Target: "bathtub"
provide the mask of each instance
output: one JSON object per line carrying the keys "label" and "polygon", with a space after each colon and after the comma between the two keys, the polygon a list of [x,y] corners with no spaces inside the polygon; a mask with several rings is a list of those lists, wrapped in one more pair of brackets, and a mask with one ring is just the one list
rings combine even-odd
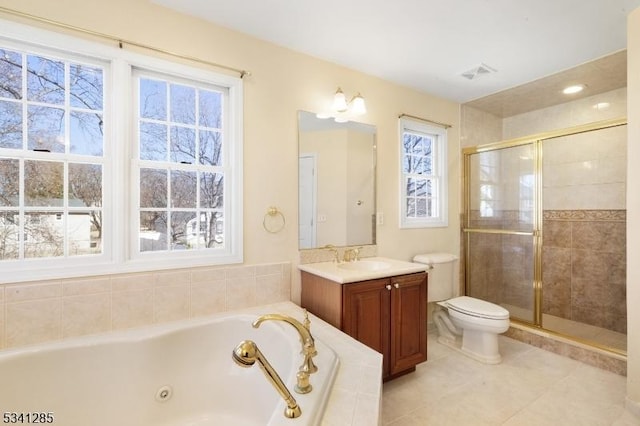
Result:
{"label": "bathtub", "polygon": [[[336,352],[316,338],[318,372],[310,376],[314,391],[304,396],[293,392],[297,370],[302,361],[301,345],[297,331],[287,323],[268,321],[255,330],[251,325],[257,314],[221,314],[206,318],[76,339],[0,352],[0,413],[3,423],[35,423],[36,416],[41,422],[64,426],[117,426],[256,425],[319,425],[339,363]],[[244,339],[252,339],[278,373],[300,406],[303,414],[295,419],[286,419],[283,414],[286,405],[259,367],[242,368],[233,362],[231,354],[237,344]]]}

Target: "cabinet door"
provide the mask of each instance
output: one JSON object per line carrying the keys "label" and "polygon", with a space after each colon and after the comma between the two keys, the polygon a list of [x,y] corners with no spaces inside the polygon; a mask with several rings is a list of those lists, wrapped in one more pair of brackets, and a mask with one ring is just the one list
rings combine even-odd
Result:
{"label": "cabinet door", "polygon": [[404,371],[427,359],[427,279],[425,273],[391,277],[391,327],[390,331],[391,337],[390,371],[391,375]]}
{"label": "cabinet door", "polygon": [[383,376],[387,376],[389,372],[390,334],[390,287],[388,278],[357,283],[343,285],[343,316],[342,331],[373,349],[383,354]]}

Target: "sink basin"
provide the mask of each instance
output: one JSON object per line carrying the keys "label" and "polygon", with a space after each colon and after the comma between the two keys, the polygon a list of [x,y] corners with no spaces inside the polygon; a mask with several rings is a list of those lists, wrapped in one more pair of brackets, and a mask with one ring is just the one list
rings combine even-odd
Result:
{"label": "sink basin", "polygon": [[373,260],[362,260],[358,261],[338,264],[338,268],[355,271],[378,271],[387,269],[391,266],[388,262]]}

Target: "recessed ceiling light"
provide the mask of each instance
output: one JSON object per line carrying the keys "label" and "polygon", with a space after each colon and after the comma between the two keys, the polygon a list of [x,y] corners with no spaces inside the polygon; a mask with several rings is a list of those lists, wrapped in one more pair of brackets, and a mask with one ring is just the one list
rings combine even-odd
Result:
{"label": "recessed ceiling light", "polygon": [[573,85],[566,87],[563,91],[564,94],[573,94],[581,92],[586,86],[582,84],[577,84],[579,85]]}

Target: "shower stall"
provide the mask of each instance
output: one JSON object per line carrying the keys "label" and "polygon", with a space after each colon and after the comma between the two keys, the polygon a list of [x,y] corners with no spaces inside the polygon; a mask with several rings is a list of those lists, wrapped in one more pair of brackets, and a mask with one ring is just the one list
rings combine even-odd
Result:
{"label": "shower stall", "polygon": [[465,294],[501,305],[508,309],[513,321],[620,354],[626,354],[626,212],[625,208],[626,168],[626,119],[616,119],[495,143],[463,149],[464,171],[464,211],[463,226]]}

